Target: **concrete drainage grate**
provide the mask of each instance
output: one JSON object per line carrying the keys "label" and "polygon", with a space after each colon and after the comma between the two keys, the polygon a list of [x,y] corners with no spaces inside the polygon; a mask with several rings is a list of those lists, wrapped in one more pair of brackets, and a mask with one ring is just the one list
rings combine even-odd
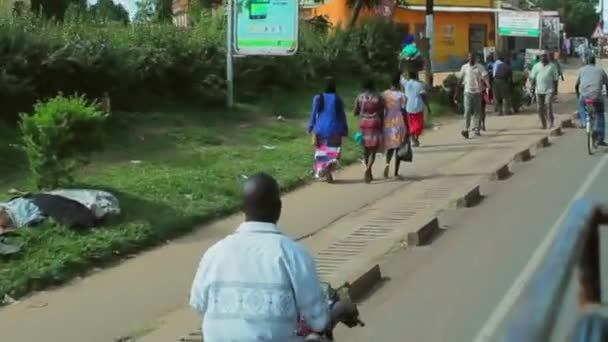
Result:
{"label": "concrete drainage grate", "polygon": [[435,207],[437,200],[450,200],[446,198],[456,189],[465,185],[471,177],[464,176],[457,178],[448,178],[440,182],[440,184],[435,183],[432,188],[421,189],[420,194],[414,200],[403,203],[398,203],[390,208],[372,207],[365,211],[366,216],[373,212],[373,218],[366,221],[340,240],[334,242],[329,246],[318,253],[316,257],[317,269],[321,278],[329,277],[347,263],[359,255],[366,249],[368,244],[391,236],[397,231],[403,228],[406,223],[422,211]]}

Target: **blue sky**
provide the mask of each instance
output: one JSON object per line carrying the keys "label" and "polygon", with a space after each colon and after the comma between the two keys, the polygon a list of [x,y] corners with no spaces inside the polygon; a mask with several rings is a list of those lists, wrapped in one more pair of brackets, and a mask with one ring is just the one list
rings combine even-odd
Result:
{"label": "blue sky", "polygon": [[[123,5],[127,11],[129,11],[131,17],[133,16],[136,10],[136,4],[135,4],[137,0],[112,0],[116,3],[119,3]],[[94,4],[98,1],[96,0],[87,0],[89,4]]]}

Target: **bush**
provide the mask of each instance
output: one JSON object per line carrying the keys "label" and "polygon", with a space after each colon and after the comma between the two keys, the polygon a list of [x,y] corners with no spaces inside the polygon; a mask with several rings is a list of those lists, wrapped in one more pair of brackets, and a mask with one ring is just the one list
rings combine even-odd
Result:
{"label": "bush", "polygon": [[108,115],[98,110],[95,103],[91,103],[81,96],[64,97],[60,95],[48,101],[35,104],[33,115],[21,114],[20,128],[23,142],[23,148],[28,158],[31,175],[38,189],[52,189],[64,182],[71,182],[73,173],[78,167],[88,163],[91,153],[99,151],[103,148],[103,124]]}
{"label": "bush", "polygon": [[513,81],[512,102],[513,108],[517,113],[522,106],[523,106],[524,102],[524,92],[523,88],[527,81],[527,73],[520,71],[513,71]]}
{"label": "bush", "polygon": [[[56,96],[59,92],[84,94],[89,98],[99,98],[105,91],[110,93],[115,110],[132,110],[155,106],[155,101],[171,101],[207,106],[222,103],[225,92],[225,16],[219,15],[212,17],[203,13],[192,29],[177,28],[169,24],[139,25],[129,26],[79,18],[60,23],[30,17],[16,18],[0,18],[0,102],[3,106],[0,116],[13,121],[19,112],[30,111],[35,99],[47,99]],[[381,20],[373,20],[350,31],[339,29],[326,33],[311,25],[302,25],[300,32],[300,51],[293,57],[252,57],[235,60],[235,77],[237,98],[245,99],[248,94],[259,94],[259,86],[286,89],[298,87],[304,82],[320,79],[327,75],[363,75],[371,73],[387,73],[396,70],[399,41],[394,24]]]}

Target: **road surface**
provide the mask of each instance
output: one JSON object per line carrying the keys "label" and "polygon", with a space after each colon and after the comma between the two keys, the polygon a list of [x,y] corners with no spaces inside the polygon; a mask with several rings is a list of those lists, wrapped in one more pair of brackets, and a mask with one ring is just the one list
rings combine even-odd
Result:
{"label": "road surface", "polygon": [[[443,213],[441,222],[445,229],[444,233],[429,246],[399,251],[390,257],[382,267],[383,274],[389,278],[361,307],[362,318],[368,324],[363,328],[352,329],[341,328],[336,331],[337,341],[366,341],[469,342],[474,340],[479,330],[492,314],[495,308],[509,290],[549,231],[594,169],[608,154],[588,156],[585,151],[583,131],[569,133],[556,141],[553,147],[542,152],[530,162],[518,166],[515,176],[506,181],[489,184],[481,190],[489,196],[475,208]],[[603,167],[592,180],[585,195],[608,203],[608,167]]]}

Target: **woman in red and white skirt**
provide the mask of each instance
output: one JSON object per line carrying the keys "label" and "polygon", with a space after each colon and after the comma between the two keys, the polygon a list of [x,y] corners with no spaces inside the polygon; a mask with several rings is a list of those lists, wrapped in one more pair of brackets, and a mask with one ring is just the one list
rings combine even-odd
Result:
{"label": "woman in red and white skirt", "polygon": [[413,145],[416,147],[420,145],[419,141],[419,137],[423,132],[425,124],[425,112],[424,114],[425,106],[429,115],[431,112],[426,91],[426,85],[418,79],[418,72],[408,72],[408,79],[403,84],[405,95],[407,100],[406,105],[407,119],[409,126],[409,130]]}

